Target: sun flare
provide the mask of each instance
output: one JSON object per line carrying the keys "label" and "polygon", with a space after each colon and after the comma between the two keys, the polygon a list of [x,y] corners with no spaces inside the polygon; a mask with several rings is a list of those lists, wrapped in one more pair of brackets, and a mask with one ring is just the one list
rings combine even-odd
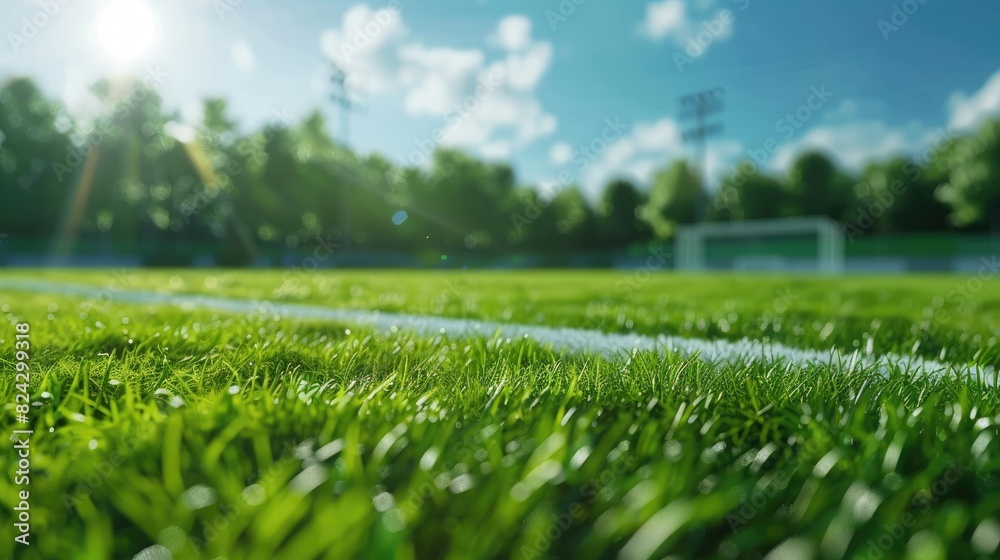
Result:
{"label": "sun flare", "polygon": [[157,30],[156,20],[151,9],[142,0],[115,0],[100,13],[97,22],[97,38],[109,56],[119,62],[127,63],[140,59],[150,51],[154,43]]}

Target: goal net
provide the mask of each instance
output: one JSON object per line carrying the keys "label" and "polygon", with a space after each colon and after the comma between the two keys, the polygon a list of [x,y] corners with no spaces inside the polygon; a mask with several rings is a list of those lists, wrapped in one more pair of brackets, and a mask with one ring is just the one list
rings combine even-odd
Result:
{"label": "goal net", "polygon": [[843,228],[834,220],[822,217],[801,217],[746,221],[707,223],[679,227],[675,240],[676,268],[683,270],[711,270],[812,271],[829,274],[841,273],[844,269],[845,249]]}

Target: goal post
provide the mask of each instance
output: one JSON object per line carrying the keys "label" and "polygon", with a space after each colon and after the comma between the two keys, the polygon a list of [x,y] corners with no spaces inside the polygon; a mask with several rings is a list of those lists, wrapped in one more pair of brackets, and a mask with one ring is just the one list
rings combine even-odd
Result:
{"label": "goal post", "polygon": [[[788,256],[780,253],[775,242],[783,238],[815,236],[815,271],[826,274],[838,274],[844,272],[845,254],[845,237],[843,229],[837,221],[824,216],[814,216],[745,221],[704,223],[679,227],[675,237],[675,252],[677,256],[677,268],[681,270],[699,271],[711,268],[707,247],[710,240],[727,240],[736,246],[737,256],[733,258],[734,263],[753,259],[767,263],[766,270],[786,270],[791,268]],[[741,252],[738,243],[753,239],[758,241],[757,246]]]}

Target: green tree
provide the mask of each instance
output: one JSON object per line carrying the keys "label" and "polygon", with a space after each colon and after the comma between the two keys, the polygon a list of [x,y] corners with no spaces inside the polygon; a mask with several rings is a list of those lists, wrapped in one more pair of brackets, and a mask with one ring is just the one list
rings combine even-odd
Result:
{"label": "green tree", "polygon": [[800,155],[791,166],[788,175],[788,187],[792,194],[795,205],[792,211],[794,215],[804,215],[809,216],[824,215],[836,220],[843,220],[854,203],[853,187],[854,183],[850,178],[839,172],[832,161],[824,154],[817,152],[807,152]]}
{"label": "green tree", "polygon": [[556,238],[542,245],[543,248],[568,251],[592,248],[596,240],[594,234],[596,227],[596,218],[591,208],[587,203],[579,188],[572,186],[560,190],[553,198],[551,204],[555,224]]}
{"label": "green tree", "polygon": [[639,216],[650,228],[657,238],[667,238],[673,235],[678,225],[694,223],[698,214],[697,207],[702,194],[702,186],[699,176],[691,167],[687,161],[681,160],[660,171],[653,178],[647,203],[640,207]]}
{"label": "green tree", "polygon": [[933,176],[932,171],[906,158],[898,157],[885,162],[869,165],[864,172],[865,181],[854,188],[859,202],[854,210],[856,214],[849,223],[873,223],[872,231],[895,232],[918,232],[939,231],[947,228],[948,207],[934,196],[939,183]]}
{"label": "green tree", "polygon": [[596,220],[598,225],[599,243],[604,246],[618,249],[632,245],[648,237],[648,228],[638,217],[638,212],[640,208],[646,201],[644,196],[633,183],[626,180],[615,180],[607,185],[596,208]]}
{"label": "green tree", "polygon": [[717,192],[712,207],[712,215],[714,219],[727,220],[747,220],[770,219],[794,215],[795,207],[792,195],[788,188],[781,180],[761,173],[755,167],[753,172],[748,174],[738,170],[724,180],[722,188]]}
{"label": "green tree", "polygon": [[3,234],[24,236],[55,232],[60,216],[60,211],[71,191],[70,165],[80,165],[79,155],[74,152],[68,135],[73,123],[58,104],[47,99],[32,80],[25,78],[10,80],[0,88],[0,221],[3,225]]}
{"label": "green tree", "polygon": [[959,227],[971,227],[986,228],[995,233],[1000,231],[1000,120],[993,120],[982,125],[977,134],[957,140],[939,153],[936,164],[947,169],[947,182],[940,190],[941,200],[948,204],[952,211],[950,218],[951,223]]}

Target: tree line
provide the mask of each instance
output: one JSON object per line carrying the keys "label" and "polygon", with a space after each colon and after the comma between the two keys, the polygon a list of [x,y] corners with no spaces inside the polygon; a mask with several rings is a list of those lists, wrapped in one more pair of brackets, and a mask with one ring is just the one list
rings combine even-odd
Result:
{"label": "tree line", "polygon": [[27,78],[15,78],[0,87],[0,231],[14,238],[53,239],[100,239],[112,243],[206,244],[229,248],[236,263],[263,247],[297,247],[335,231],[356,251],[415,253],[423,252],[550,253],[620,249],[671,238],[677,226],[695,222],[700,213],[712,221],[747,220],[821,214],[842,222],[848,235],[950,231],[977,233],[1000,230],[1000,121],[987,122],[972,135],[944,135],[922,154],[869,163],[858,175],[839,168],[825,153],[800,153],[785,175],[768,174],[750,160],[739,164],[715,189],[707,190],[690,162],[679,159],[656,172],[647,186],[622,178],[609,181],[597,201],[588,201],[573,184],[551,192],[519,182],[509,164],[481,161],[457,150],[438,148],[424,167],[399,165],[378,154],[360,155],[331,139],[323,115],[317,111],[298,122],[279,118],[255,131],[242,134],[222,99],[206,99],[202,124],[195,130],[178,125],[179,114],[168,112],[154,89],[137,83],[126,94],[106,80],[91,88],[105,109],[97,119],[77,120]]}

